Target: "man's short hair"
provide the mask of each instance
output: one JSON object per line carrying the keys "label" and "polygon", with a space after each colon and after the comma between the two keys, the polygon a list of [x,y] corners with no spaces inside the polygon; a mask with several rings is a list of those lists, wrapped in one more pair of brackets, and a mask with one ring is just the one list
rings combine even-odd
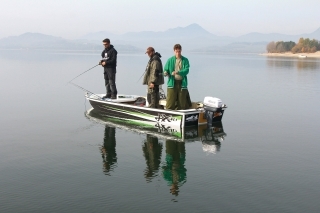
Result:
{"label": "man's short hair", "polygon": [[173,48],[175,51],[177,49],[182,50],[182,48],[180,44],[175,44]]}
{"label": "man's short hair", "polygon": [[109,44],[110,44],[110,39],[107,38],[102,41],[103,42]]}
{"label": "man's short hair", "polygon": [[156,52],[155,51],[153,47],[148,47],[146,53]]}

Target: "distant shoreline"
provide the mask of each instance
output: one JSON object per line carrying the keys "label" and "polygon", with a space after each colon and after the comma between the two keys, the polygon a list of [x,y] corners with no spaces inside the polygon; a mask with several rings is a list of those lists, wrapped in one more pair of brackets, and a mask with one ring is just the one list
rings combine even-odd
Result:
{"label": "distant shoreline", "polygon": [[293,54],[292,52],[278,53],[263,53],[258,55],[267,56],[284,57],[298,57],[302,55],[307,57],[308,59],[308,57],[313,58],[320,58],[320,51],[318,51],[314,53],[299,53]]}

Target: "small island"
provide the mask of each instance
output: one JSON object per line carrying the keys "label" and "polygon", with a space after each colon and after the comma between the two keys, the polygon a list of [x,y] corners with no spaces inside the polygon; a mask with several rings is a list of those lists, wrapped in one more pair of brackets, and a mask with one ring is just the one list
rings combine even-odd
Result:
{"label": "small island", "polygon": [[311,57],[320,58],[320,45],[319,40],[306,38],[307,39],[301,38],[300,38],[298,42],[299,43],[296,43],[292,41],[287,42],[281,41],[275,42],[273,41],[267,44],[266,51],[267,49],[267,52],[259,55],[272,56],[297,57],[304,58]]}

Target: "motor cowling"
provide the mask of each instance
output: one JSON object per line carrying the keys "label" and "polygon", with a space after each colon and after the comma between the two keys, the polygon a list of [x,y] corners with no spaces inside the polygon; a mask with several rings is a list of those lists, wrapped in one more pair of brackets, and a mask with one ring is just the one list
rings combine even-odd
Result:
{"label": "motor cowling", "polygon": [[[204,98],[203,105],[205,112],[204,116],[205,115],[207,122],[208,125],[211,126],[215,119],[216,116],[221,114],[222,117],[222,113],[220,113],[222,110],[222,106],[223,106],[222,102],[219,98],[207,96],[207,97]],[[221,122],[221,119],[220,120]]]}

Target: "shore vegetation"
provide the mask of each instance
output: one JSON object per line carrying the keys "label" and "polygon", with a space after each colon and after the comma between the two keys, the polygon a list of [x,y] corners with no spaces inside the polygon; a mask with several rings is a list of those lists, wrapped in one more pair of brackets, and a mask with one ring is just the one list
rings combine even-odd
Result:
{"label": "shore vegetation", "polygon": [[304,38],[300,38],[298,42],[298,43],[291,41],[288,42],[280,41],[275,42],[273,41],[267,44],[266,49],[268,53],[277,53],[292,52],[293,54],[298,53],[314,53],[320,50],[320,44],[318,40],[314,39]]}

